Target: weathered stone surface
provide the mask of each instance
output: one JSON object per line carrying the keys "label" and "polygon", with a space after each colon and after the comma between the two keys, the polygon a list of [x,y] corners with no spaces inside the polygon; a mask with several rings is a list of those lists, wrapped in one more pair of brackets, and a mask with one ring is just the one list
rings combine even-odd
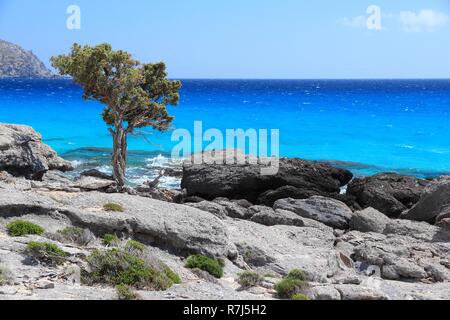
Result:
{"label": "weathered stone surface", "polygon": [[307,199],[313,196],[324,194],[314,190],[310,190],[302,188],[298,188],[293,186],[284,186],[274,190],[269,190],[263,193],[258,197],[257,202],[264,205],[272,207],[277,200],[289,198],[298,199]]}
{"label": "weathered stone surface", "polygon": [[203,202],[195,203],[189,203],[185,204],[185,205],[190,207],[199,209],[199,210],[207,212],[212,214],[220,219],[225,219],[227,216],[227,212],[225,208],[221,205],[214,202],[206,201],[201,201]]}
{"label": "weathered stone surface", "polygon": [[340,229],[348,229],[350,221],[352,217],[352,211],[343,203],[337,200],[318,196],[315,196],[305,200],[287,199],[278,200],[274,205],[274,209],[279,209],[291,211],[303,217],[315,220],[333,228]]}
{"label": "weathered stone surface", "polygon": [[305,226],[305,224],[301,217],[294,213],[290,211],[284,210],[276,210],[276,211],[269,207],[263,206],[254,206],[249,208],[249,211],[252,216],[251,221],[268,226],[281,225],[287,225],[303,227]]}
{"label": "weathered stone surface", "polygon": [[247,219],[251,217],[248,212],[248,209],[240,205],[236,202],[229,201],[228,199],[222,199],[218,198],[220,199],[215,199],[214,202],[224,207],[227,213],[227,216],[232,218],[243,219]]}
{"label": "weathered stone surface", "polygon": [[40,180],[45,173],[49,170],[56,170],[67,171],[73,169],[71,164],[61,158],[48,146],[43,143],[40,135],[30,127],[26,126],[0,123],[0,169],[8,172],[15,176],[17,176]]}
{"label": "weathered stone surface", "polygon": [[401,218],[404,219],[420,221],[426,221],[431,223],[435,223],[437,218],[440,214],[444,212],[450,204],[450,182],[445,182],[447,183],[442,183],[432,189],[429,193],[425,194],[415,206],[401,215]]}
{"label": "weathered stone surface", "polygon": [[114,178],[112,176],[100,171],[96,169],[92,169],[90,170],[84,171],[79,175],[82,176],[98,178],[106,180],[114,180]]}
{"label": "weathered stone surface", "polygon": [[412,177],[401,176],[393,173],[384,173],[362,179],[355,179],[348,184],[347,191],[347,196],[353,198],[360,207],[365,208],[371,207],[391,217],[397,217],[405,210],[411,207],[418,202],[424,191],[424,187],[430,182]]}
{"label": "weathered stone surface", "polygon": [[387,224],[390,223],[390,219],[382,213],[372,208],[368,208],[361,211],[356,212],[352,217],[350,224],[350,229],[359,231],[364,232],[373,232],[382,233],[385,229]]}
{"label": "weathered stone surface", "polygon": [[[261,194],[269,190],[273,190],[288,185],[299,188],[322,195],[339,194],[341,187],[349,182],[353,175],[348,171],[331,167],[325,164],[297,159],[284,159],[279,159],[279,172],[275,175],[261,175],[261,168],[266,166],[245,164],[244,165],[234,164],[223,165],[221,164],[208,164],[194,165],[185,163],[181,187],[187,189],[188,196],[198,196],[211,200],[218,197],[226,197],[232,199],[246,199],[254,203]],[[211,155],[205,153],[205,157],[211,157]]]}
{"label": "weathered stone surface", "polygon": [[365,287],[358,285],[352,285],[346,284],[348,285],[338,285],[334,287],[339,291],[342,300],[387,300],[388,298],[384,293],[379,290],[373,288]]}
{"label": "weathered stone surface", "polygon": [[412,238],[426,242],[450,242],[450,231],[424,222],[420,222],[405,220],[392,220],[387,224],[385,230],[382,232],[387,235],[391,234],[407,236]]}

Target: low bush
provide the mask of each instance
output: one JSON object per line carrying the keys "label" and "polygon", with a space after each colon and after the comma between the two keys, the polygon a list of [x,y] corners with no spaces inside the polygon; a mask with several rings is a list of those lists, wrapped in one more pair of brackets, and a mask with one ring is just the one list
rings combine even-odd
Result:
{"label": "low bush", "polygon": [[0,265],[0,286],[6,285],[10,284],[10,283],[12,279],[12,274],[10,270],[4,267],[1,267]]}
{"label": "low bush", "polygon": [[15,237],[23,236],[28,235],[42,235],[45,231],[43,228],[35,224],[28,221],[20,220],[15,220],[17,221],[10,222],[6,227],[9,235]]}
{"label": "low bush", "polygon": [[121,284],[122,285],[118,285],[115,287],[117,295],[119,300],[141,300],[142,298],[139,294],[133,291],[129,286]]}
{"label": "low bush", "polygon": [[163,265],[163,271],[168,278],[174,283],[172,284],[180,284],[182,283],[181,279],[178,274],[177,274],[166,265]]}
{"label": "low bush", "polygon": [[108,204],[104,204],[103,207],[104,210],[110,212],[123,212],[125,211],[122,205],[114,203],[106,203]]}
{"label": "low bush", "polygon": [[309,296],[305,294],[303,294],[297,293],[299,294],[295,294],[290,298],[293,300],[305,300],[303,301],[311,300]]}
{"label": "low bush", "polygon": [[212,258],[201,255],[193,255],[187,258],[186,267],[192,269],[198,268],[199,269],[207,272],[217,278],[222,278],[224,271],[223,272],[224,265],[223,260],[221,261],[217,259]]}
{"label": "low bush", "polygon": [[244,288],[248,288],[257,286],[261,283],[263,278],[258,273],[250,271],[247,271],[240,274],[239,273],[238,283]]}
{"label": "low bush", "polygon": [[105,234],[102,239],[102,241],[103,245],[111,247],[113,246],[117,246],[120,242],[120,240],[116,235],[110,234]]}
{"label": "low bush", "polygon": [[34,259],[39,262],[51,265],[55,265],[62,264],[67,256],[67,253],[61,249],[55,244],[47,242],[33,242],[28,243],[26,250],[27,254]]}
{"label": "low bush", "polygon": [[125,246],[128,251],[133,251],[142,252],[145,250],[146,246],[143,244],[137,241],[133,240],[129,240],[128,242],[127,240],[126,246]]}
{"label": "low bush", "polygon": [[305,295],[305,291],[309,288],[308,277],[307,273],[303,271],[298,269],[293,269],[289,274],[276,284],[275,289],[279,297],[283,299],[290,299],[297,295]]}
{"label": "low bush", "polygon": [[161,290],[165,290],[171,287],[176,282],[171,278],[175,277],[170,273],[174,273],[170,269],[166,270],[161,263],[151,263],[146,257],[140,256],[134,252],[118,248],[114,248],[104,251],[96,250],[87,258],[88,270],[83,272],[83,281],[87,284],[98,284],[125,285],[136,288],[142,289]]}

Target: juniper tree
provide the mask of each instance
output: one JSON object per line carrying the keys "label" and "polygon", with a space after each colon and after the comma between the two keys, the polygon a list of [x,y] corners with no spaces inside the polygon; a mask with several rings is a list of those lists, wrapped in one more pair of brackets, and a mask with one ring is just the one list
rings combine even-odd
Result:
{"label": "juniper tree", "polygon": [[113,139],[113,152],[112,159],[113,175],[120,189],[125,186],[125,177],[127,157],[127,135],[135,134],[137,129],[148,127],[161,131],[167,130],[174,118],[167,111],[167,105],[177,105],[179,100],[179,91],[181,87],[181,82],[167,79],[166,65],[162,62],[153,64],[143,64],[132,58],[131,54],[125,51],[113,51],[110,44],[101,44],[93,47],[74,44],[69,54],[56,56],[51,58],[52,66],[58,70],[61,75],[68,75],[72,77],[74,82],[80,85],[84,89],[83,98],[98,101],[105,105],[102,116]]}

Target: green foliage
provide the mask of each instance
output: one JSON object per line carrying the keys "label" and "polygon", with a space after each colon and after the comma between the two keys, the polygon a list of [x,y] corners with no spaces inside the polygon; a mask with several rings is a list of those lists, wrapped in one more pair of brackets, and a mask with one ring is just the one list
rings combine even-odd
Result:
{"label": "green foliage", "polygon": [[116,246],[120,243],[120,239],[115,235],[111,234],[105,234],[102,239],[103,244],[106,246]]}
{"label": "green foliage", "polygon": [[174,282],[159,265],[153,265],[148,261],[134,253],[121,249],[115,248],[105,251],[96,250],[86,259],[89,266],[89,272],[83,272],[83,281],[88,284],[94,284],[99,283],[115,285],[124,285],[136,288],[159,290],[165,290],[171,287]]}
{"label": "green foliage", "polygon": [[291,298],[293,300],[302,300],[304,301],[311,300],[311,299],[308,295],[299,293],[298,294],[294,294]]}
{"label": "green foliage", "polygon": [[259,285],[263,279],[258,273],[250,271],[246,271],[240,274],[239,275],[238,282],[243,288],[247,288],[254,287]]}
{"label": "green foliage", "polygon": [[12,278],[12,274],[10,270],[4,267],[1,267],[0,265],[0,286],[7,285],[11,282]]}
{"label": "green foliage", "polygon": [[309,278],[306,272],[302,270],[298,269],[293,269],[288,273],[287,278],[295,279],[303,281],[309,281]]}
{"label": "green foliage", "polygon": [[82,246],[86,246],[92,241],[94,237],[90,231],[81,228],[73,227],[68,227],[57,231],[57,233],[50,236],[51,239],[56,240],[60,242],[64,242],[73,243]]}
{"label": "green foliage", "polygon": [[103,207],[104,210],[110,212],[123,212],[125,211],[122,205],[114,203],[106,203],[108,204],[104,204]]}
{"label": "green foliage", "polygon": [[174,118],[167,112],[167,105],[177,105],[179,101],[179,91],[181,87],[181,82],[167,79],[166,65],[162,62],[151,64],[143,64],[132,58],[131,54],[122,50],[117,51],[113,50],[110,44],[105,43],[93,47],[74,44],[69,54],[56,56],[51,58],[52,66],[58,70],[60,74],[72,76],[74,82],[80,85],[84,89],[83,98],[99,101],[105,105],[102,116],[113,137],[113,173],[119,187],[123,187],[125,183],[125,177],[127,140],[127,135],[135,133],[136,129],[147,127],[161,131],[168,130]]}
{"label": "green foliage", "polygon": [[177,274],[166,265],[163,266],[163,271],[168,278],[175,284],[181,284],[182,282],[182,281],[178,274]]}
{"label": "green foliage", "polygon": [[289,299],[293,298],[296,294],[305,294],[305,290],[309,288],[309,278],[306,272],[298,269],[294,269],[289,272],[289,274],[276,284],[275,289],[279,297],[285,299]]}
{"label": "green foliage", "polygon": [[26,252],[29,256],[38,261],[47,264],[51,265],[55,265],[62,264],[65,260],[67,253],[61,249],[55,244],[47,242],[36,242],[34,241],[27,244]]}
{"label": "green foliage", "polygon": [[120,284],[115,287],[117,295],[119,300],[141,300],[142,298],[139,294],[133,291],[130,287],[126,285]]}
{"label": "green foliage", "polygon": [[129,240],[126,244],[126,249],[129,251],[136,251],[141,252],[145,250],[146,246],[143,244],[137,241],[133,240]]}
{"label": "green foliage", "polygon": [[35,224],[28,221],[21,220],[18,220],[11,222],[6,226],[9,235],[16,237],[28,235],[42,235],[45,231],[43,228]]}
{"label": "green foliage", "polygon": [[223,275],[223,270],[224,266],[223,259],[221,262],[220,260],[200,255],[193,255],[188,258],[186,264],[187,268],[193,269],[197,268],[207,272],[217,278],[221,278]]}

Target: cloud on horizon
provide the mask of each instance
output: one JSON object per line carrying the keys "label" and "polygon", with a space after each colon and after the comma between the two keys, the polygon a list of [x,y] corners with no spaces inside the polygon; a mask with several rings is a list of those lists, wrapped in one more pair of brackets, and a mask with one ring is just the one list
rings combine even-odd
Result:
{"label": "cloud on horizon", "polygon": [[[389,20],[391,22],[395,20],[400,26],[403,31],[408,32],[433,32],[440,28],[444,27],[450,24],[450,15],[445,13],[429,9],[424,9],[417,11],[402,11],[398,14],[382,12],[382,21],[383,25],[382,29],[386,29],[383,21]],[[345,27],[354,28],[360,28],[362,29],[367,28],[367,21],[369,16],[360,15],[355,17],[345,17],[338,20],[338,24]]]}
{"label": "cloud on horizon", "polygon": [[444,13],[428,9],[424,9],[417,12],[409,11],[404,11],[400,12],[399,19],[401,25],[404,31],[411,32],[420,32],[424,31],[428,32],[432,32],[439,28],[443,27],[450,23],[450,16]]}

